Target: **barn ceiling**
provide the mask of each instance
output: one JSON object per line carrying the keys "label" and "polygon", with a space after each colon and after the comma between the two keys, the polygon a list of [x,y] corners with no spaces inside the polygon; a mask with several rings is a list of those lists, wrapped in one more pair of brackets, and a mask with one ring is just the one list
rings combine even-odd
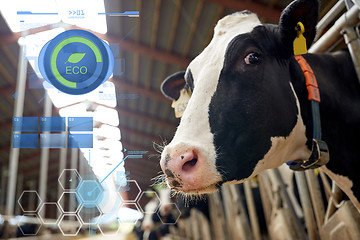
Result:
{"label": "barn ceiling", "polygon": [[[143,191],[151,184],[151,180],[160,170],[158,157],[152,146],[152,142],[161,143],[166,140],[171,140],[178,123],[170,106],[171,102],[161,95],[159,87],[165,77],[177,71],[185,69],[190,61],[208,44],[212,37],[213,28],[218,20],[228,14],[246,9],[257,13],[263,22],[277,23],[282,10],[291,0],[121,0],[109,0],[105,2],[106,12],[122,12],[126,10],[140,10],[140,18],[120,17],[107,17],[108,33],[98,36],[110,42],[119,44],[121,58],[125,59],[125,70],[124,75],[109,79],[115,84],[117,94],[138,94],[133,98],[118,98],[116,110],[118,111],[123,145],[128,149],[150,151],[143,159],[132,159],[126,162],[125,167],[131,173],[130,177],[138,182]],[[17,40],[23,33],[13,33],[9,28],[0,14],[0,171],[8,168],[14,100],[18,62],[19,48]],[[25,188],[32,182],[38,183],[40,164],[40,149],[22,149],[20,153],[19,168],[19,173],[24,176]],[[43,116],[43,103],[38,103],[44,95],[44,90],[27,88],[25,101],[24,116]],[[48,176],[49,202],[57,194],[52,194],[51,186],[57,186],[59,162],[59,150],[51,150]],[[321,1],[321,17],[338,1],[333,0]],[[30,32],[37,32],[52,28],[48,26],[31,30]],[[58,109],[53,108],[53,116],[58,116]],[[68,157],[68,166],[70,166],[70,157]]]}

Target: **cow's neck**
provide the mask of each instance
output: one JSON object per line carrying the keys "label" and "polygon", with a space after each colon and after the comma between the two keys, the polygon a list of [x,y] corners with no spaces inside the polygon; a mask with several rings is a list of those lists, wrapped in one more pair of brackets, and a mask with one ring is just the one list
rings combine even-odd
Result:
{"label": "cow's neck", "polygon": [[[324,140],[328,143],[330,155],[330,162],[325,166],[335,173],[349,177],[357,187],[355,195],[360,196],[360,180],[355,170],[360,170],[360,148],[358,145],[360,133],[360,87],[349,53],[344,51],[333,54],[308,54],[304,56],[313,69],[318,81],[321,99],[320,109],[323,141]],[[301,115],[305,124],[307,137],[310,141],[312,137],[312,119],[310,103],[307,98],[308,94],[305,85],[305,79],[301,69],[295,60],[291,64],[292,82],[301,106]],[[309,149],[311,142],[308,141]]]}

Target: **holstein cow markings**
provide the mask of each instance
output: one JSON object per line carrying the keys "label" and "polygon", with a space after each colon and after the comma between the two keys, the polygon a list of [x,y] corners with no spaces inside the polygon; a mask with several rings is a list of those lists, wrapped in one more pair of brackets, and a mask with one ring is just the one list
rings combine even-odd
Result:
{"label": "holstein cow markings", "polygon": [[[282,13],[279,25],[261,24],[256,14],[246,11],[233,14],[225,17],[219,21],[215,28],[212,41],[190,64],[185,73],[178,73],[167,78],[162,86],[163,94],[174,99],[179,96],[174,89],[179,90],[185,86],[190,88],[192,94],[173,139],[163,150],[160,163],[168,184],[173,190],[189,194],[201,194],[215,191],[224,183],[241,183],[267,169],[277,167],[288,161],[307,161],[311,155],[313,130],[311,106],[306,87],[304,74],[293,55],[293,42],[297,35],[295,28],[298,22],[302,22],[305,28],[305,36],[308,48],[314,39],[318,13],[318,2],[314,0],[295,0]],[[360,134],[360,87],[349,53],[345,50],[334,53],[303,55],[313,70],[318,82],[321,98],[320,109],[323,140],[327,142],[330,153],[330,162],[323,168],[332,178],[347,177],[348,185],[341,186],[360,211],[360,179],[357,172],[360,168],[360,150],[357,139]]]}

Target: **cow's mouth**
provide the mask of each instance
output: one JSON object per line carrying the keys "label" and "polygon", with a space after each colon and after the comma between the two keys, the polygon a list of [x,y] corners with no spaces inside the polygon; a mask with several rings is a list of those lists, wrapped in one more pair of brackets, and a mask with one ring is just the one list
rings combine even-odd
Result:
{"label": "cow's mouth", "polygon": [[199,195],[211,193],[218,191],[220,189],[222,181],[217,181],[217,182],[206,185],[198,186],[194,188],[194,187],[185,183],[180,179],[176,179],[167,177],[167,183],[171,190],[177,193],[180,193],[188,195]]}
{"label": "cow's mouth", "polygon": [[182,192],[189,195],[199,195],[213,193],[219,191],[221,185],[220,182],[218,182],[213,184],[212,184],[202,188],[193,189],[181,190],[181,192]]}

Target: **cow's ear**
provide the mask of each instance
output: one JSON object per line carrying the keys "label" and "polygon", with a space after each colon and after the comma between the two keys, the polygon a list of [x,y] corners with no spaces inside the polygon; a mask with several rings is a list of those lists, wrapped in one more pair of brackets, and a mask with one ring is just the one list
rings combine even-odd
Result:
{"label": "cow's ear", "polygon": [[164,96],[172,100],[177,100],[180,96],[180,91],[185,87],[186,83],[185,78],[184,80],[185,72],[186,71],[180,71],[182,72],[178,72],[171,75],[164,80],[161,85],[161,91]]}
{"label": "cow's ear", "polygon": [[288,5],[283,11],[281,15],[279,24],[281,36],[282,40],[289,49],[293,49],[293,42],[297,35],[296,27],[298,22],[300,22],[304,25],[305,31],[303,35],[306,39],[307,48],[310,48],[315,36],[316,32],[316,27],[318,19],[319,11],[319,4],[317,0],[295,0]]}

